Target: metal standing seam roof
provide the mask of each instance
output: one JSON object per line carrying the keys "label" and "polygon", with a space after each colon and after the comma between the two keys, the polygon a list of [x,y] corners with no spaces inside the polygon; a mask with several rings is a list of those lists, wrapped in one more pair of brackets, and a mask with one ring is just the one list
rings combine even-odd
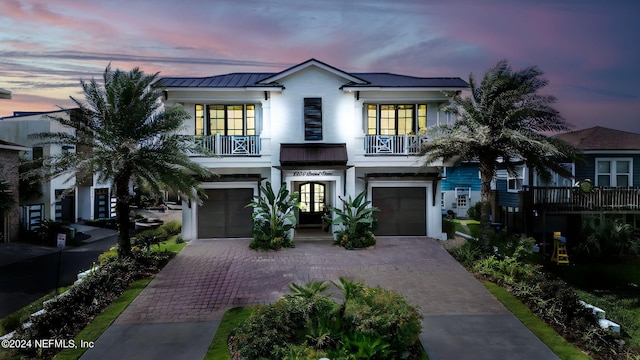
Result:
{"label": "metal standing seam roof", "polygon": [[[276,74],[277,73],[232,73],[228,74],[220,75],[209,77],[196,78],[182,77],[174,77],[160,78],[159,85],[166,88],[177,87],[208,88],[232,88],[255,87],[270,87],[279,84],[259,84],[260,81]],[[348,83],[343,86],[350,87],[359,87],[363,88],[372,87],[405,87],[464,88],[469,86],[462,78],[444,77],[431,77],[427,78],[410,76],[388,73],[354,73],[353,76],[360,78],[368,82],[368,84],[362,84]]]}

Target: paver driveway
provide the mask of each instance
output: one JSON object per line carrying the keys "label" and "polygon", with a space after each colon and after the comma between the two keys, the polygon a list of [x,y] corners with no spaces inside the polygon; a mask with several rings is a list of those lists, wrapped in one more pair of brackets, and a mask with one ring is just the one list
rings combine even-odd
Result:
{"label": "paver driveway", "polygon": [[[356,251],[347,251],[326,241],[306,241],[297,243],[296,248],[273,252],[256,252],[248,249],[248,239],[193,240],[162,271],[122,314],[83,359],[108,358],[99,354],[109,348],[110,358],[153,358],[159,351],[163,358],[202,358],[194,347],[203,347],[203,355],[222,315],[230,307],[274,302],[288,291],[288,283],[315,280],[336,280],[341,276],[373,286],[377,285],[400,292],[412,303],[419,306],[424,317],[421,340],[431,359],[536,359],[555,358],[554,354],[525,328],[471,275],[446,252],[436,240],[423,237],[379,237],[375,249]],[[156,337],[169,342],[153,344],[154,330]],[[179,334],[186,337],[182,344]]]}

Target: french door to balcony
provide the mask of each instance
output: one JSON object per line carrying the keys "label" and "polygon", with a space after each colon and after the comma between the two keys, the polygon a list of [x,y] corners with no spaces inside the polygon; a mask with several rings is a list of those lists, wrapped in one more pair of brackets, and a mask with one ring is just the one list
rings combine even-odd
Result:
{"label": "french door to balcony", "polygon": [[325,209],[326,186],[324,184],[316,182],[308,182],[300,185],[299,188],[301,207],[299,214],[299,221],[300,225],[314,225],[321,226],[322,222],[322,217],[324,213]]}

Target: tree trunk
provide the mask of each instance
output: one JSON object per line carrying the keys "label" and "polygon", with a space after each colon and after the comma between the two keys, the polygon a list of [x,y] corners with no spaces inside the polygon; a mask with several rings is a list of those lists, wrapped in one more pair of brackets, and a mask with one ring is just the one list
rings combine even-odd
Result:
{"label": "tree trunk", "polygon": [[495,171],[495,164],[493,159],[487,160],[480,159],[480,165],[479,163],[481,180],[481,212],[480,216],[481,222],[481,245],[488,250],[492,232],[490,215],[491,213],[491,182],[493,179]]}
{"label": "tree trunk", "polygon": [[129,190],[128,192],[129,179],[127,176],[121,175],[115,179],[116,193],[116,213],[118,232],[118,253],[119,257],[126,257],[131,255],[131,243],[129,230],[130,226],[129,215]]}

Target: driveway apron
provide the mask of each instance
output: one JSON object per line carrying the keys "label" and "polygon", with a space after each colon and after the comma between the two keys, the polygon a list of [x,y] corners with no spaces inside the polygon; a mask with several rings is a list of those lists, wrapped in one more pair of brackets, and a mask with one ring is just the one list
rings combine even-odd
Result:
{"label": "driveway apron", "polygon": [[347,251],[326,241],[305,241],[296,243],[296,248],[274,252],[255,252],[248,248],[249,239],[203,239],[191,241],[153,280],[85,354],[81,359],[203,359],[224,312],[232,307],[271,303],[288,293],[288,285],[293,282],[301,283],[313,280],[337,280],[340,276],[397,291],[419,307],[424,317],[420,339],[431,359],[558,359],[555,355],[510,313],[469,273],[444,250],[437,240],[424,237],[380,237],[374,250]]}

